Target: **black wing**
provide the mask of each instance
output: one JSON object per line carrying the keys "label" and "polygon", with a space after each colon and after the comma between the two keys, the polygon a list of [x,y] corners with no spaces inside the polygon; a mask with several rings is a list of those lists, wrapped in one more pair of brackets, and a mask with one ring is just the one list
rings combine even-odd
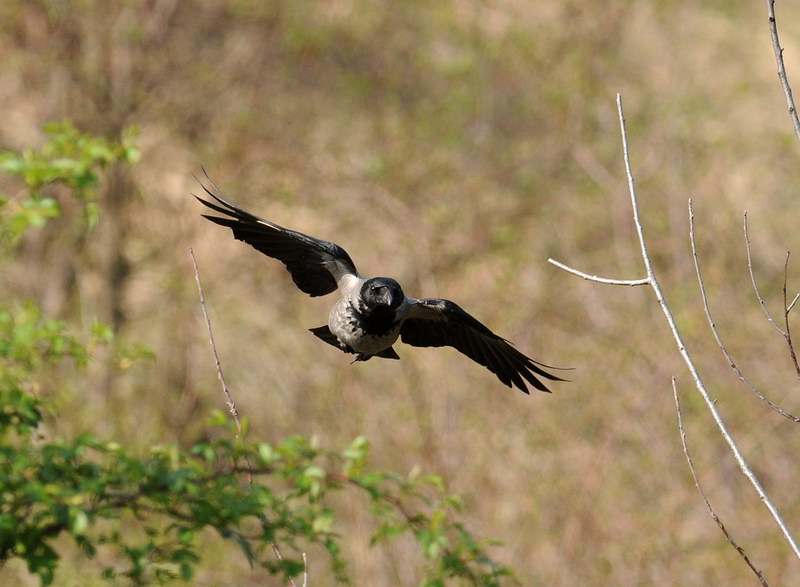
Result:
{"label": "black wing", "polygon": [[321,296],[335,291],[340,277],[346,274],[358,275],[355,265],[346,251],[336,244],[309,236],[283,227],[249,213],[224,199],[221,192],[206,174],[207,178],[216,194],[211,192],[202,182],[198,181],[206,193],[217,202],[216,204],[195,196],[203,205],[225,216],[202,215],[206,218],[220,225],[231,228],[235,238],[249,244],[259,251],[284,263],[290,273],[295,284],[304,292],[312,296]]}
{"label": "black wing", "polygon": [[413,302],[409,318],[404,321],[400,334],[403,342],[415,346],[428,347],[451,346],[491,371],[507,386],[515,386],[525,393],[529,393],[525,380],[540,391],[550,392],[536,375],[555,381],[564,380],[541,369],[546,366],[531,359],[517,350],[502,338],[496,335],[484,325],[453,302],[441,299],[418,299]]}

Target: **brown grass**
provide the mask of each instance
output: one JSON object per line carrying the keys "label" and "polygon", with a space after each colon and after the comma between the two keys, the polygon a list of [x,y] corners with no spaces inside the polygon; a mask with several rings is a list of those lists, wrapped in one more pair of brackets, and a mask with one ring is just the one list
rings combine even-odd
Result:
{"label": "brown grass", "polygon": [[[360,433],[371,438],[374,466],[404,472],[416,467],[443,474],[450,490],[465,497],[469,530],[505,541],[494,552],[531,584],[742,584],[754,578],[708,517],[692,483],[679,442],[669,376],[677,375],[690,447],[704,488],[729,531],[773,585],[788,584],[799,564],[736,467],[695,394],[650,291],[587,284],[547,264],[550,255],[606,276],[644,277],[628,207],[614,101],[617,90],[623,94],[643,217],[657,271],[682,332],[739,443],[786,519],[797,530],[800,432],[740,387],[708,331],[694,279],[688,239],[687,197],[694,198],[699,253],[716,322],[738,364],[765,393],[792,412],[800,412],[800,397],[783,342],[766,322],[749,286],[740,216],[747,208],[756,269],[766,301],[779,308],[785,250],[797,250],[797,148],[776,76],[764,7],[757,3],[494,2],[382,3],[367,1],[72,3],[63,13],[51,3],[9,1],[0,6],[0,51],[8,65],[0,70],[0,144],[17,150],[39,142],[42,122],[70,117],[83,130],[112,134],[130,123],[140,126],[141,163],[120,172],[103,195],[104,225],[83,243],[63,236],[70,219],[22,244],[16,264],[4,264],[0,288],[46,302],[50,311],[87,328],[95,316],[117,324],[121,338],[151,346],[158,359],[121,372],[97,361],[88,380],[68,396],[69,416],[51,425],[63,435],[88,428],[119,440],[146,444],[197,438],[208,409],[224,406],[210,357],[187,248],[197,253],[221,359],[251,440],[273,441],[291,433],[316,435],[324,445],[342,446]],[[516,394],[455,351],[398,348],[402,360],[354,364],[304,330],[325,323],[331,299],[311,300],[296,290],[284,269],[200,218],[200,207],[189,195],[201,162],[231,199],[271,220],[342,244],[365,274],[387,274],[400,280],[409,294],[452,298],[538,360],[577,367],[552,396]],[[357,500],[343,504],[339,531],[345,536],[354,584],[415,584],[420,574],[411,542],[369,549],[370,519]],[[256,581],[244,562],[213,549],[197,584]],[[795,28],[787,5],[782,36],[790,79],[799,79]],[[320,553],[311,553],[314,584],[325,584]],[[127,261],[129,273],[113,277],[113,259]],[[0,190],[11,193],[20,187],[0,177]],[[790,290],[797,290],[799,270],[790,272]]]}

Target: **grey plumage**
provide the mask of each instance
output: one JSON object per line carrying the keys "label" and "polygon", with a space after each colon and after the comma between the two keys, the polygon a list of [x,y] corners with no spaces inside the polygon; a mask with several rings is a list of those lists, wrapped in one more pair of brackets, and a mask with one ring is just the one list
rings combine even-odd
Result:
{"label": "grey plumage", "polygon": [[202,215],[212,222],[230,228],[235,237],[267,255],[283,262],[298,287],[310,296],[322,296],[338,290],[340,297],[331,310],[327,325],[310,329],[315,336],[347,353],[356,354],[355,361],[365,361],[374,356],[391,359],[400,359],[392,345],[399,339],[406,344],[419,347],[451,346],[494,373],[502,383],[528,393],[528,384],[541,391],[550,392],[540,378],[558,381],[562,379],[544,370],[548,366],[533,360],[519,351],[453,302],[441,299],[407,297],[397,281],[387,277],[365,278],[360,275],[348,253],[338,245],[288,229],[249,213],[227,200],[206,174],[214,193],[197,180],[213,202],[195,196],[201,203],[222,216]]}

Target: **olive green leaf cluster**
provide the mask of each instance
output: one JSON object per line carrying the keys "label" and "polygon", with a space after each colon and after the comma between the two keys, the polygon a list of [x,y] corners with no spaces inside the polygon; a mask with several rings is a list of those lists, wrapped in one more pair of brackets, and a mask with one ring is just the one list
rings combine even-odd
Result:
{"label": "olive green leaf cluster", "polygon": [[[203,546],[209,539],[233,543],[250,566],[288,580],[308,572],[302,554],[312,547],[314,554],[327,552],[331,577],[346,581],[346,562],[336,530],[335,494],[354,493],[375,516],[374,543],[406,534],[413,536],[426,562],[426,585],[443,585],[453,577],[475,584],[498,585],[502,579],[515,580],[511,570],[490,558],[485,549],[493,543],[474,538],[456,517],[462,511],[460,499],[447,493],[439,476],[415,474],[404,476],[370,470],[367,462],[369,442],[361,436],[340,452],[320,448],[315,440],[295,435],[273,444],[240,441],[226,414],[215,411],[206,423],[204,439],[189,446],[170,444],[135,450],[89,433],[72,438],[49,438],[47,419],[70,417],[51,399],[55,394],[53,372],[69,363],[79,375],[92,361],[92,349],[110,342],[113,334],[107,326],[97,325],[86,335],[74,334],[68,324],[48,317],[33,302],[9,299],[0,303],[0,531],[0,565],[16,557],[45,585],[55,582],[65,544],[76,547],[104,579],[144,584],[191,579],[202,562]],[[89,201],[105,167],[137,160],[136,149],[128,140],[108,140],[83,134],[67,124],[47,127],[48,143],[41,149],[0,155],[0,168],[23,178],[24,190],[0,206],[0,218],[8,249],[28,228],[39,226],[59,214],[58,202],[42,194],[46,186],[57,185],[67,188],[68,197]],[[317,574],[323,566],[314,561]]]}
{"label": "olive green leaf cluster", "polygon": [[70,122],[48,123],[43,129],[48,141],[39,149],[28,148],[19,153],[9,150],[0,152],[0,170],[21,177],[26,187],[23,197],[3,198],[0,193],[0,203],[5,209],[0,224],[4,240],[13,242],[29,227],[42,227],[47,218],[57,217],[60,211],[57,199],[47,193],[47,187],[59,184],[68,188],[72,197],[85,201],[84,207],[89,226],[95,226],[99,220],[99,211],[95,198],[95,188],[99,181],[99,173],[116,161],[134,163],[139,159],[139,152],[133,141],[137,133],[134,127],[126,129],[121,140],[112,140],[79,132]]}

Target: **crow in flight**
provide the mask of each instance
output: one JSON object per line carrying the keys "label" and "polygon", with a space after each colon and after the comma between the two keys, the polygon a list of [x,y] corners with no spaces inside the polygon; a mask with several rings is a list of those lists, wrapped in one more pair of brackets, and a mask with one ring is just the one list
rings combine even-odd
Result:
{"label": "crow in flight", "polygon": [[198,181],[213,202],[195,196],[200,202],[223,216],[203,215],[208,220],[231,229],[235,238],[248,244],[264,254],[282,262],[290,273],[295,284],[304,292],[312,296],[326,295],[338,289],[340,297],[330,312],[327,325],[310,329],[317,337],[347,353],[356,354],[355,361],[366,361],[374,356],[390,359],[400,359],[392,346],[400,338],[404,343],[420,347],[451,346],[494,373],[504,385],[515,386],[525,393],[529,393],[526,381],[539,391],[550,392],[537,376],[556,381],[564,380],[541,369],[548,366],[533,360],[519,351],[453,302],[434,298],[414,298],[406,296],[398,282],[388,277],[365,278],[359,273],[347,252],[336,244],[285,228],[249,213],[228,201],[206,174],[215,194]]}

